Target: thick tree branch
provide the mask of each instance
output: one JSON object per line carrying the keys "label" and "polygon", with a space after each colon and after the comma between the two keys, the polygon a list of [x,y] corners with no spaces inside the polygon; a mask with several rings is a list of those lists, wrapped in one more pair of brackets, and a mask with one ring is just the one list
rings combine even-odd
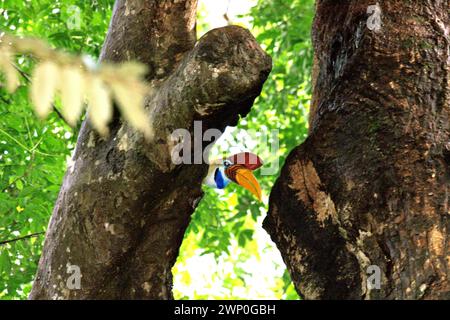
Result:
{"label": "thick tree branch", "polygon": [[[171,151],[169,138],[174,129],[181,128],[192,130],[194,120],[204,120],[203,128],[214,127],[222,130],[226,125],[235,125],[239,117],[247,115],[254,100],[259,94],[263,84],[271,69],[271,59],[259,46],[249,31],[237,26],[229,26],[210,31],[200,40],[195,47],[185,58],[174,72],[158,89],[156,94],[148,105],[151,113],[155,129],[156,143],[150,144],[145,153],[164,171],[174,167],[170,159]],[[139,140],[138,144],[144,143]]]}
{"label": "thick tree branch", "polygon": [[197,0],[183,0],[179,1],[167,0],[118,0],[115,4],[112,18],[101,56],[101,60],[108,60],[118,62],[129,60],[137,60],[147,65],[150,71],[147,79],[163,79],[175,68],[185,53],[192,49],[196,41],[196,32],[195,28]]}
{"label": "thick tree branch", "polygon": [[[39,268],[30,297],[34,299],[121,299],[125,298],[146,299],[167,299],[172,297],[171,289],[172,283],[171,269],[177,257],[180,245],[191,215],[202,196],[201,182],[207,170],[207,165],[171,165],[167,134],[178,128],[192,129],[194,120],[203,120],[206,127],[222,128],[235,124],[239,115],[245,115],[259,93],[271,67],[270,58],[263,52],[249,32],[239,27],[229,27],[212,31],[203,37],[194,48],[195,1],[164,1],[120,0],[116,3],[109,32],[102,53],[102,59],[118,61],[137,59],[150,66],[149,80],[154,80],[155,93],[148,97],[147,109],[151,112],[156,134],[154,141],[148,142],[139,134],[120,121],[112,122],[110,138],[101,139],[86,120],[82,125],[72,166],[67,171],[49,226]],[[66,287],[67,265],[77,265],[82,272],[81,290],[71,290]]]}

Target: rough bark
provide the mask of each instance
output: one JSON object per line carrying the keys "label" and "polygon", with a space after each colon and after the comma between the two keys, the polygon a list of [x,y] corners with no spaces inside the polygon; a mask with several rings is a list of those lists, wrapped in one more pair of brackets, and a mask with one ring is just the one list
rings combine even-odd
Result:
{"label": "rough bark", "polygon": [[[269,213],[264,225],[280,249],[298,292],[307,299],[450,299],[450,249],[449,245],[450,219],[449,193],[450,179],[450,85],[449,81],[450,55],[450,30],[449,1],[379,1],[382,12],[381,30],[377,32],[367,29],[367,8],[375,1],[333,1],[319,0],[316,5],[316,15],[312,34],[315,48],[316,62],[310,133],[306,141],[290,154],[271,193]],[[372,289],[367,286],[367,267],[375,264],[381,268],[381,289]]]}
{"label": "rough bark", "polygon": [[[118,0],[115,6],[110,27],[101,56],[103,60],[119,61],[137,59],[150,67],[148,78],[156,88],[147,98],[146,107],[150,112],[155,128],[155,138],[149,142],[118,119],[110,126],[111,135],[106,139],[100,138],[92,129],[88,121],[83,123],[72,164],[66,174],[47,232],[44,248],[30,298],[37,299],[170,299],[172,282],[171,269],[176,259],[183,236],[191,215],[202,196],[201,183],[207,169],[207,165],[173,165],[170,160],[170,141],[167,136],[175,129],[183,128],[193,131],[193,120],[203,120],[203,129],[212,127],[222,129],[227,125],[235,125],[239,116],[245,116],[258,95],[271,67],[271,60],[262,50],[248,31],[240,27],[232,26],[210,31],[196,43],[195,30],[196,0],[173,1],[133,0]],[[70,290],[65,283],[70,275],[66,270],[69,265],[79,266],[82,276],[80,290]]]}

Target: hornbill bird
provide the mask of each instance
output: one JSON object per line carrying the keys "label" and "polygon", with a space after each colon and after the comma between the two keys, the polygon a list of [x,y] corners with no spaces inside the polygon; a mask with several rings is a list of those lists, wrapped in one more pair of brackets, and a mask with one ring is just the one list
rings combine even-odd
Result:
{"label": "hornbill bird", "polygon": [[211,161],[208,173],[203,182],[205,184],[211,187],[219,189],[224,189],[231,181],[234,182],[248,190],[253,194],[261,201],[261,189],[258,182],[253,174],[253,171],[261,167],[263,164],[262,160],[255,154],[248,152],[241,152],[233,155],[227,158]]}

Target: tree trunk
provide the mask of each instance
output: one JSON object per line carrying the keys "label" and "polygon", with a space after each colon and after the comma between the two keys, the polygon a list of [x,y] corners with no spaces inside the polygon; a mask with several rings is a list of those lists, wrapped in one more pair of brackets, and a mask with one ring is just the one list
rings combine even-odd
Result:
{"label": "tree trunk", "polygon": [[[66,174],[47,232],[44,248],[30,299],[172,299],[172,280],[171,269],[176,259],[183,236],[191,215],[202,196],[201,182],[207,170],[207,165],[173,165],[170,152],[173,143],[168,137],[176,128],[184,128],[192,132],[195,120],[203,120],[203,129],[212,128],[224,129],[225,125],[235,125],[239,116],[246,116],[271,69],[271,60],[261,49],[248,31],[240,27],[232,26],[210,31],[196,43],[195,28],[197,1],[118,0],[115,5],[112,20],[100,59],[113,61],[138,60],[148,65],[150,70],[148,78],[156,88],[147,98],[146,107],[151,113],[155,129],[155,137],[150,143],[117,118],[110,126],[111,135],[106,139],[99,138],[87,120],[83,123],[72,164]],[[68,286],[74,265],[81,273],[81,287]]]}
{"label": "tree trunk", "polygon": [[[369,30],[367,22],[372,16],[366,9],[376,3],[371,0],[335,1],[319,0],[312,34],[316,53],[310,134],[306,141],[290,154],[271,193],[269,213],[264,225],[280,249],[299,294],[307,299],[450,299],[450,248],[449,244],[450,218],[449,194],[450,178],[450,145],[449,126],[450,104],[450,30],[449,1],[379,1],[381,12],[381,30]],[[373,281],[378,266],[381,272],[380,287]]]}

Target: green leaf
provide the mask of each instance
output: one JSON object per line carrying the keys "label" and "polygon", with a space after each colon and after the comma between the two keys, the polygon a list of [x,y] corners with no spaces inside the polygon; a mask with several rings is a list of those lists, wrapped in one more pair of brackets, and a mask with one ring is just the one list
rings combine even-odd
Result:
{"label": "green leaf", "polygon": [[23,190],[23,183],[21,179],[20,179],[16,181],[15,184],[18,190]]}

